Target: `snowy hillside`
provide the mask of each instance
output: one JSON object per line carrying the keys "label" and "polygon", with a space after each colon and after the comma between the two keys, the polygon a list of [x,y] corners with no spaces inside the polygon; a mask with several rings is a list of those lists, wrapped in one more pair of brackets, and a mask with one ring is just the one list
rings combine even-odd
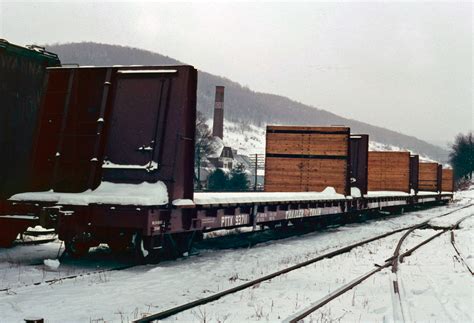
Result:
{"label": "snowy hillside", "polygon": [[[254,125],[244,125],[225,120],[224,125],[224,144],[238,150],[239,153],[247,155],[254,154],[265,154],[265,127],[258,127]],[[412,150],[399,147],[393,145],[385,144],[373,141],[370,141],[369,146],[369,151],[409,151],[414,154],[419,154],[418,152]],[[428,156],[420,154],[420,160],[424,162],[434,162],[434,160]],[[210,126],[212,127],[212,121],[208,121]]]}

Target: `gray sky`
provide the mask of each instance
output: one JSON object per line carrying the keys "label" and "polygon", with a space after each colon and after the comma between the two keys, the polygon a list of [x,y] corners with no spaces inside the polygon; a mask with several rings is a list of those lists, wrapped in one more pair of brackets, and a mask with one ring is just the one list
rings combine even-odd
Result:
{"label": "gray sky", "polygon": [[53,3],[43,2],[12,2],[0,0],[0,37],[19,44],[91,41],[131,46],[155,51],[194,65],[201,70],[230,78],[257,91],[279,94],[351,118],[386,127],[442,145],[451,140],[455,134],[473,129],[473,33],[472,24],[473,6],[471,2],[413,2],[275,3],[136,3],[90,3],[65,1]]}

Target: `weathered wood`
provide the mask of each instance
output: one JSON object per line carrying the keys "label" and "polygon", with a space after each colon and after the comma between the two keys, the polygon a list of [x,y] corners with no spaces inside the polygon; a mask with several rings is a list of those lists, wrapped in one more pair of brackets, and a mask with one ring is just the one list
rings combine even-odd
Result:
{"label": "weathered wood", "polygon": [[409,186],[410,164],[410,152],[369,152],[368,161],[368,191],[398,191],[409,192],[410,188]]}

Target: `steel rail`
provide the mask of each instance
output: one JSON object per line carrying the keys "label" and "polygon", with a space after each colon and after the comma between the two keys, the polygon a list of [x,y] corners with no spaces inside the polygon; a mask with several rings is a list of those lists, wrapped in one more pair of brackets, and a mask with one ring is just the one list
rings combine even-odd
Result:
{"label": "steel rail", "polygon": [[[135,323],[140,323],[151,322],[169,317],[198,306],[206,304],[217,300],[223,297],[243,290],[258,284],[262,282],[267,281],[276,277],[315,263],[324,259],[330,258],[348,252],[352,249],[386,237],[402,231],[409,230],[414,227],[417,228],[427,225],[431,219],[415,225],[391,231],[350,245],[333,251],[289,267],[284,269],[261,277],[256,279],[212,295],[189,302],[160,312],[155,314],[149,315],[133,321]],[[360,283],[375,273],[392,264],[390,263],[385,263],[385,264],[373,270],[370,275],[364,275],[348,284],[353,284],[357,282],[354,286]],[[474,205],[474,204],[471,204],[449,211],[434,218],[446,216],[453,213]],[[389,261],[393,259],[395,257],[390,257]],[[343,292],[334,297],[334,298],[342,294]],[[331,300],[330,298],[327,302]]]}
{"label": "steel rail", "polygon": [[451,240],[450,238],[451,245],[452,245],[460,260],[464,265],[470,273],[472,275],[474,275],[474,273],[473,271],[467,263],[464,258],[461,254],[456,245],[454,231],[455,230],[451,230]]}
{"label": "steel rail", "polygon": [[[392,266],[398,262],[398,258],[402,263],[404,258],[410,256],[413,252],[434,239],[449,231],[456,229],[462,221],[463,221],[474,214],[471,214],[461,219],[449,228],[447,228],[426,239],[412,248],[400,254],[399,253],[401,245],[408,235],[408,232],[404,234],[397,244],[397,246],[393,256],[386,260],[385,264],[380,266],[365,274],[346,284],[312,304],[307,308],[287,318],[283,322],[295,323],[301,320],[328,303],[361,283],[371,276],[385,268]],[[434,218],[445,216],[469,207],[473,206],[474,204],[470,204],[468,205],[436,217]],[[430,220],[414,226],[418,228],[423,226],[423,224],[427,224]],[[413,228],[410,232],[414,232]]]}
{"label": "steel rail", "polygon": [[[36,286],[44,284],[50,284],[50,285],[55,283],[82,277],[109,272],[125,270],[136,266],[138,265],[125,265],[123,266],[106,269],[86,272],[74,275],[72,275],[51,279],[46,280],[39,282],[35,282],[33,283],[20,286],[17,286],[17,288],[22,288],[32,286]],[[0,289],[0,292],[7,292],[13,289],[14,288],[2,288],[4,289]]]}

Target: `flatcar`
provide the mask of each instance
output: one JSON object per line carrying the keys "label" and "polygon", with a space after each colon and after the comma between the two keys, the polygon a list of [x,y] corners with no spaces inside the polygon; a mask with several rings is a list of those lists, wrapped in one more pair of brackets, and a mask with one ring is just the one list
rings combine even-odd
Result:
{"label": "flatcar", "polygon": [[[11,229],[9,220],[13,217],[27,217],[47,228],[55,228],[69,255],[82,256],[99,243],[107,243],[114,251],[133,250],[140,257],[152,258],[164,253],[180,255],[188,250],[194,237],[208,231],[247,226],[251,227],[295,224],[335,216],[344,217],[359,212],[427,203],[447,203],[452,197],[452,191],[443,192],[442,179],[453,178],[436,171],[436,185],[422,191],[415,187],[414,175],[420,167],[420,176],[425,176],[419,163],[412,162],[409,153],[393,154],[368,152],[368,135],[351,135],[349,127],[317,127],[267,126],[266,174],[267,192],[195,193],[193,189],[197,72],[193,66],[174,66],[51,67],[47,69],[44,93],[32,146],[28,177],[28,189],[10,195],[0,211],[1,225]],[[432,180],[430,171],[425,178]],[[4,167],[0,172],[9,172]]]}

